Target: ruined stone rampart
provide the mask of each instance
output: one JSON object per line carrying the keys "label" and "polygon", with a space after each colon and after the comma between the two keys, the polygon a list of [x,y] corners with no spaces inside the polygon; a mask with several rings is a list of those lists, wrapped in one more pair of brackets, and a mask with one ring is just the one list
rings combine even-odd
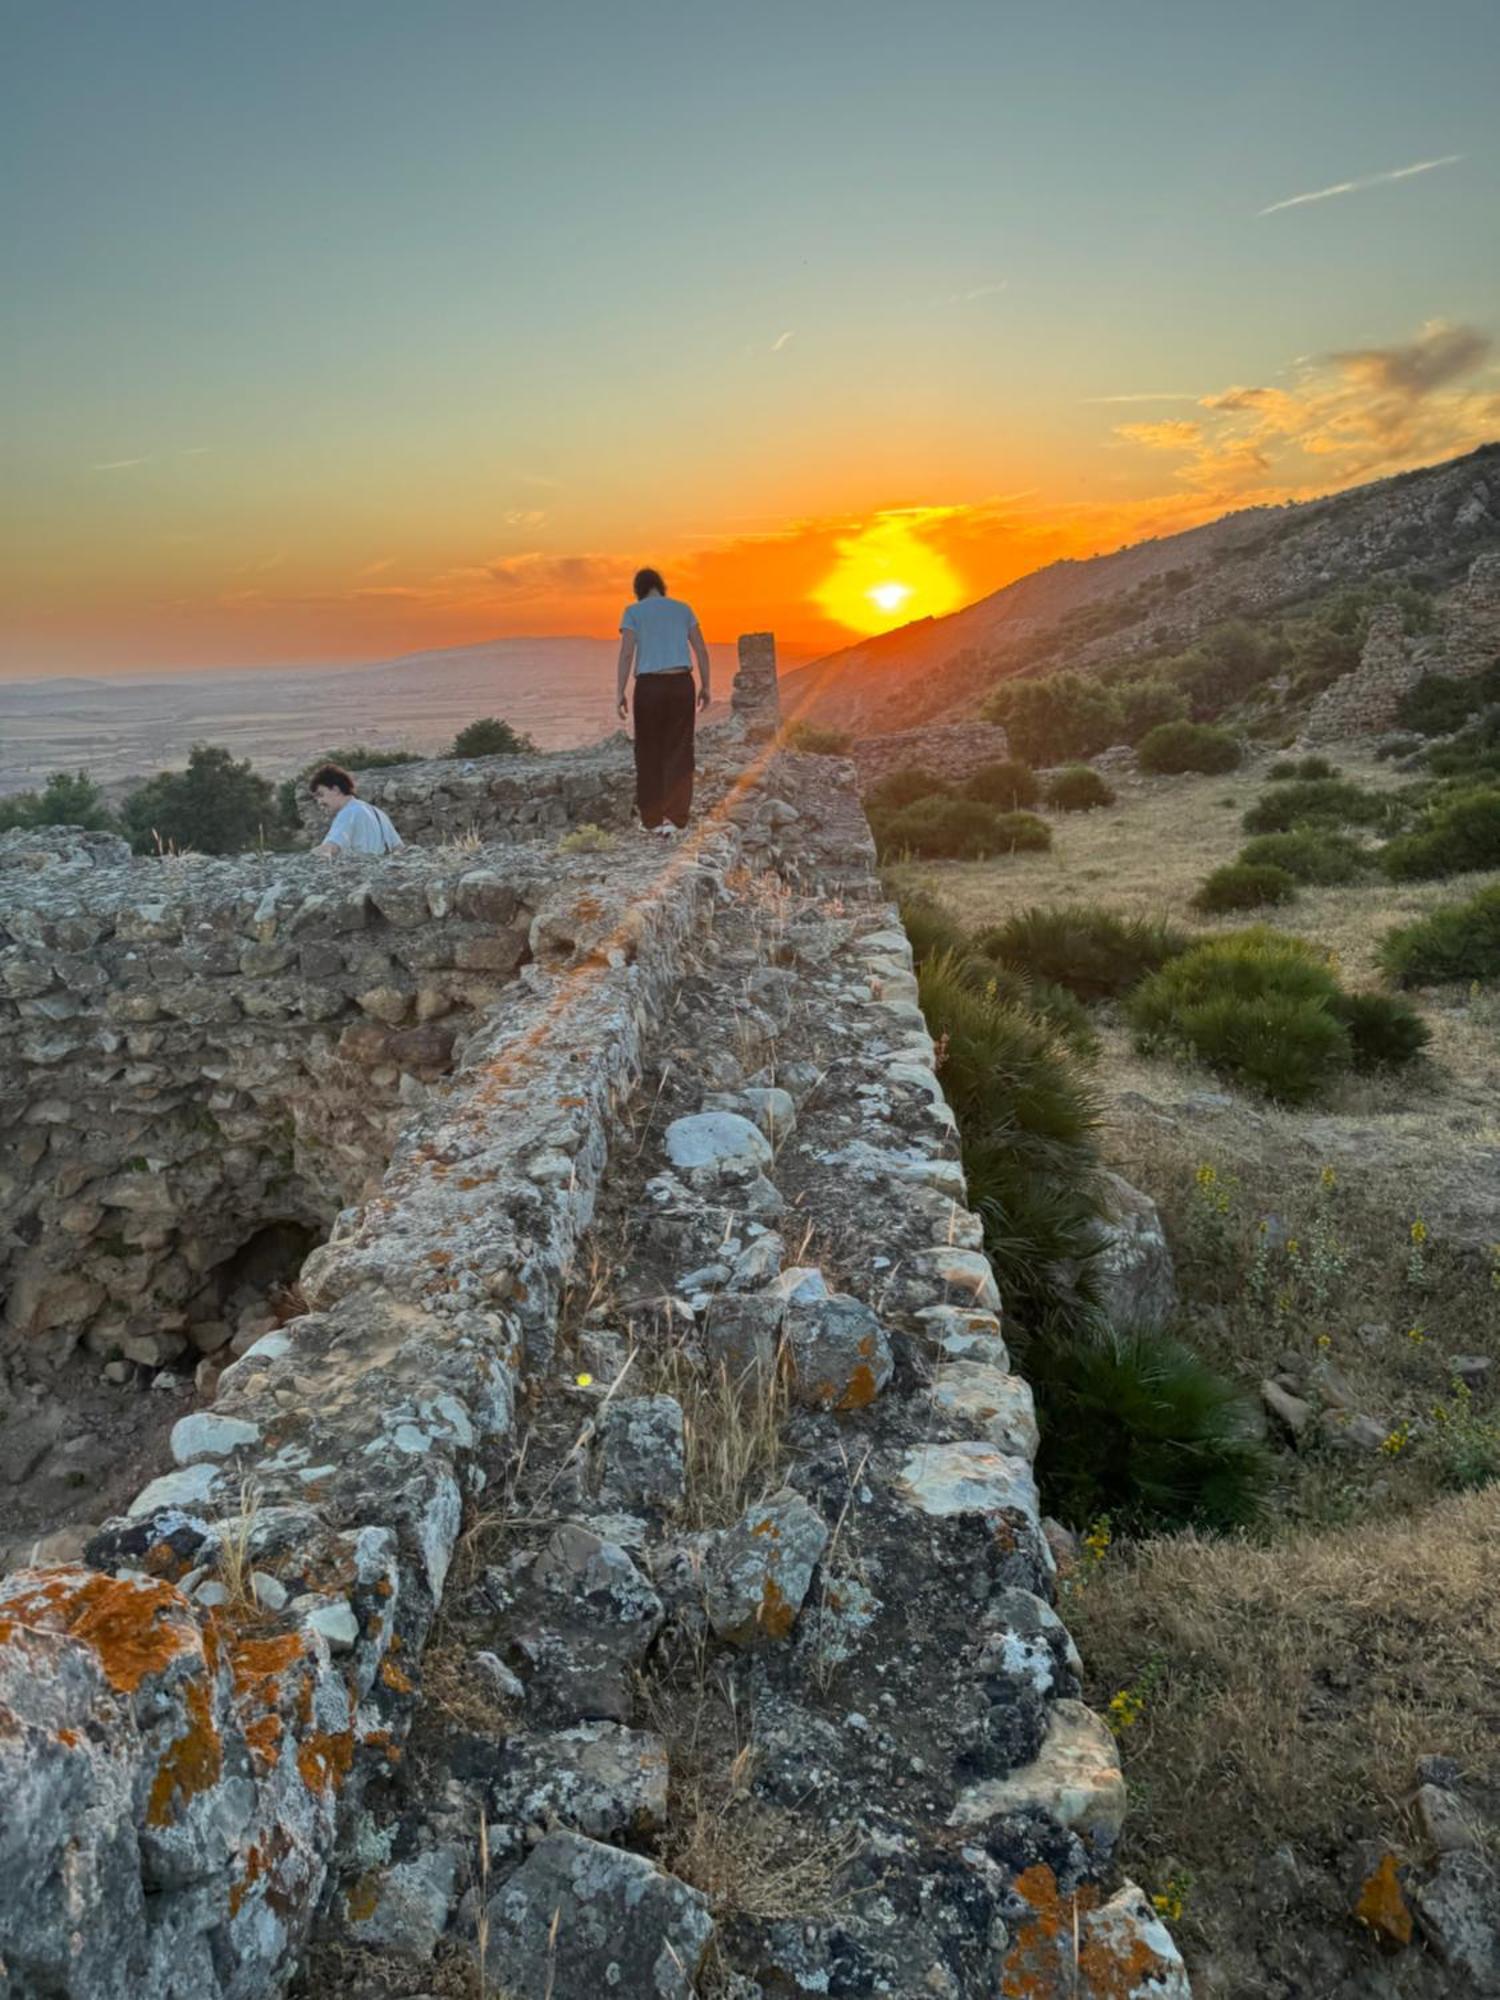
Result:
{"label": "ruined stone rampart", "polygon": [[[1052,1606],[1054,1562],[1038,1516],[1030,1392],[1012,1373],[903,932],[881,894],[847,766],[781,754],[749,767],[682,846],[637,835],[598,855],[430,854],[328,877],[310,860],[207,865],[190,891],[73,895],[23,917],[6,962],[81,1004],[25,1034],[66,1030],[81,1086],[92,1036],[191,1028],[282,1037],[289,1065],[313,1033],[366,1077],[364,1179],[304,1176],[346,1203],[301,1272],[305,1309],[226,1369],[212,1404],[177,1421],[166,1469],[92,1539],[85,1563],[19,1571],[0,1586],[0,1988],[7,2000],[260,2000],[308,1965],[301,1993],[330,1992],[317,1952],[391,1952],[423,1991],[435,1949],[483,1956],[490,1990],[574,2000],[606,1991],[688,2000],[712,1940],[739,1996],[872,1992],[1185,2000],[1181,1960],[1140,1892],[1109,1876],[1124,1793],[1110,1734],[1079,1702],[1078,1659]],[[728,1812],[779,1888],[737,1900],[690,1858],[709,1825],[673,1826],[711,1720],[709,1683],[732,1691]],[[735,1395],[782,1414],[771,1485],[717,1518],[694,1486],[718,1436],[741,1437]],[[338,949],[337,1014],[310,1022],[297,997],[324,977],[255,952]],[[159,986],[219,996],[119,1027],[105,1003]],[[458,1013],[463,1030],[441,1062],[405,1064],[397,1039]],[[695,1656],[711,1663],[691,1732],[662,1724]],[[102,984],[70,987],[55,958],[100,954]],[[501,964],[461,965],[457,942],[491,939]],[[129,953],[161,949],[160,974],[138,983]],[[191,1056],[210,1104],[223,1056]],[[336,1052],[347,1033],[372,1042],[368,1058]],[[452,1004],[421,1019],[424,982]],[[183,960],[201,942],[226,969]],[[139,1061],[187,1073],[158,1047]]]}
{"label": "ruined stone rampart", "polygon": [[969,721],[961,724],[935,725],[864,738],[855,742],[848,753],[857,768],[861,790],[866,790],[896,770],[919,768],[958,782],[983,766],[1010,757],[1009,735],[1001,725]]}

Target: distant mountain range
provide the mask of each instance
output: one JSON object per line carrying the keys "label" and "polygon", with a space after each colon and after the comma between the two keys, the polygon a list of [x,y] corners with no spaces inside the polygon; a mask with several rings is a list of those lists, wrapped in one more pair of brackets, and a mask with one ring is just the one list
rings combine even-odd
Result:
{"label": "distant mountain range", "polygon": [[1439,587],[1454,581],[1478,552],[1500,547],[1500,442],[1446,462],[1313,501],[1243,510],[1200,527],[1086,560],[1064,560],[1040,569],[946,618],[923,620],[841,650],[781,677],[783,711],[866,735],[970,715],[998,680],[1023,672],[1098,664],[1110,658],[1188,644],[1198,630],[1228,617],[1280,610],[1392,572]]}

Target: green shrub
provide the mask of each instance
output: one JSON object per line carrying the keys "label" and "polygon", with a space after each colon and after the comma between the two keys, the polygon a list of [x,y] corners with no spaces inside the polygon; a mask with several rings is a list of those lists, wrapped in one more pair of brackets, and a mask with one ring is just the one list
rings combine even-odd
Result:
{"label": "green shrub", "polygon": [[304,779],[321,764],[334,763],[351,772],[394,767],[423,759],[423,752],[406,747],[378,748],[360,744],[326,750],[306,765],[302,774]]}
{"label": "green shrub", "polygon": [[1351,837],[1337,832],[1304,827],[1287,832],[1261,835],[1246,843],[1237,859],[1244,864],[1273,866],[1283,870],[1299,882],[1327,886],[1351,883],[1369,872],[1374,858]]}
{"label": "green shrub", "polygon": [[1314,755],[1296,759],[1282,759],[1273,764],[1266,773],[1269,782],[1280,782],[1298,780],[1307,781],[1333,778],[1339,775],[1336,767],[1322,756]]}
{"label": "green shrub", "polygon": [[1420,1055],[1431,1041],[1431,1031],[1413,1007],[1405,1001],[1381,993],[1338,993],[1331,1004],[1332,1015],[1342,1023],[1350,1035],[1354,1067],[1360,1071],[1406,1064]]}
{"label": "green shrub", "polygon": [[1374,793],[1342,778],[1282,782],[1272,791],[1264,793],[1243,815],[1242,826],[1248,834],[1287,832],[1300,825],[1368,825],[1374,827],[1393,824],[1402,814],[1400,802],[1391,796]]}
{"label": "green shrub", "polygon": [[1059,985],[1032,977],[1019,967],[1001,964],[984,953],[939,900],[921,892],[909,892],[901,898],[901,914],[918,968],[929,958],[946,952],[966,983],[979,994],[1032,1012],[1068,1041],[1076,1054],[1092,1061],[1098,1054],[1098,1043],[1086,1009],[1075,995]]}
{"label": "green shrub", "polygon": [[979,801],[950,797],[924,797],[890,814],[871,814],[871,822],[882,855],[910,854],[926,858],[979,859],[1007,850],[1010,836],[1002,823],[1005,816]]}
{"label": "green shrub", "polygon": [[1398,727],[1424,737],[1448,735],[1461,729],[1485,698],[1475,679],[1429,673],[1421,676],[1401,697],[1397,705],[1395,719]]}
{"label": "green shrub", "polygon": [[1120,739],[1120,708],[1113,691],[1093,676],[1064,672],[1036,679],[1014,680],[1002,684],[985,704],[984,715],[1006,727],[1013,749],[1030,764],[1053,764],[1089,757]]}
{"label": "green shrub", "polygon": [[1315,949],[1300,940],[1258,927],[1200,944],[1145,980],[1127,1000],[1127,1014],[1143,1048],[1176,1047],[1223,1074],[1241,1079],[1282,1102],[1302,1103],[1353,1060],[1350,1032],[1331,1010],[1339,988]]}
{"label": "green shrub", "polygon": [[942,1083],[959,1124],[970,1202],[985,1226],[986,1242],[1013,1312],[1052,1311],[1076,1296],[1069,1277],[1055,1268],[1062,1263],[1087,1265],[1095,1249],[1100,1205],[1094,1135],[1099,1115],[1098,1103],[1057,1039],[1030,1012],[975,988],[965,963],[946,950],[924,959],[919,972],[920,999],[931,1033],[944,1043]]}
{"label": "green shrub", "polygon": [[1241,761],[1241,749],[1236,740],[1225,731],[1206,724],[1179,721],[1160,725],[1147,733],[1137,747],[1141,769],[1160,774],[1177,774],[1189,772],[1219,773],[1236,768]]}
{"label": "green shrub", "polygon": [[1037,852],[1049,850],[1052,844],[1052,831],[1045,821],[1032,814],[1020,811],[998,813],[995,823],[1000,845],[996,851],[1009,852]]}
{"label": "green shrub", "polygon": [[868,813],[892,813],[919,800],[949,795],[950,787],[943,778],[921,767],[905,767],[890,773],[872,785],[863,795],[863,802]]}
{"label": "green shrub", "polygon": [[1141,919],[1122,919],[1096,906],[1031,907],[975,938],[978,948],[991,958],[1024,971],[1030,978],[1061,986],[1086,1002],[1118,996],[1188,948],[1191,940],[1168,925]]}
{"label": "green shrub", "polygon": [[1241,861],[1224,865],[1211,872],[1192,899],[1194,907],[1207,913],[1224,913],[1289,902],[1295,899],[1297,892],[1296,880],[1284,868],[1270,864]]}
{"label": "green shrub", "polygon": [[1382,867],[1393,880],[1431,879],[1461,872],[1500,866],[1500,789],[1474,789],[1445,795],[1429,806],[1422,822],[1412,831],[1389,841],[1378,856]]}
{"label": "green shrub", "polygon": [[1425,761],[1429,771],[1440,777],[1463,779],[1473,782],[1500,780],[1500,704],[1488,708],[1450,741],[1433,745],[1427,752]]}
{"label": "green shrub", "polygon": [[1423,747],[1423,738],[1412,734],[1398,733],[1381,739],[1374,748],[1375,761],[1386,761],[1411,755]]}
{"label": "green shrub", "polygon": [[93,831],[114,830],[116,819],[105,805],[98,787],[83,770],[72,774],[60,771],[51,774],[43,790],[16,794],[0,802],[0,832],[15,828],[32,828],[68,825]]}
{"label": "green shrub", "polygon": [[1115,803],[1115,793],[1102,776],[1087,764],[1069,765],[1052,775],[1046,786],[1045,796],[1046,804],[1058,811],[1088,811]]}
{"label": "green shrub", "polygon": [[486,717],[474,721],[461,730],[455,738],[449,755],[455,758],[471,758],[493,755],[514,755],[532,753],[536,747],[531,738],[518,732],[507,722],[498,718]]}
{"label": "green shrub", "polygon": [[1037,1469],[1045,1506],[1079,1527],[1106,1514],[1117,1529],[1139,1532],[1188,1527],[1224,1531],[1250,1524],[1261,1513],[1271,1474],[1271,1457],[1257,1433],[1257,1413],[1240,1390],[1175,1339],[1158,1332],[1107,1330],[1093,1336],[1039,1337],[1026,1345],[1025,1366],[1036,1396],[1043,1439]]}
{"label": "green shrub", "polygon": [[1500,885],[1484,889],[1463,902],[1438,909],[1414,923],[1391,930],[1382,941],[1378,954],[1384,971],[1404,985],[1493,979],[1500,976]]}
{"label": "green shrub", "polygon": [[271,781],[254,772],[248,760],[236,762],[227,747],[194,745],[185,771],[159,773],[127,797],[121,818],[137,854],[168,850],[215,854],[238,853],[262,843],[272,844],[280,834],[280,811]]}
{"label": "green shrub", "polygon": [[782,744],[790,750],[811,754],[842,756],[847,754],[853,742],[853,736],[848,732],[818,725],[804,719],[795,719],[784,726],[781,735]]}
{"label": "green shrub", "polygon": [[1140,679],[1119,681],[1114,690],[1119,716],[1118,741],[1134,746],[1155,727],[1187,718],[1187,700],[1182,691],[1163,678],[1146,677]]}
{"label": "green shrub", "polygon": [[1013,759],[994,762],[981,767],[964,780],[961,787],[963,795],[983,802],[1005,811],[1029,808],[1037,803],[1039,792],[1037,780],[1029,764]]}

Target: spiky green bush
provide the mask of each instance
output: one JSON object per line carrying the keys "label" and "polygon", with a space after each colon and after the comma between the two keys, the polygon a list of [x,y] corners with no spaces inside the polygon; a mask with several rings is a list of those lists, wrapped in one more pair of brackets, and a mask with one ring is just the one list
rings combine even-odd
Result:
{"label": "spiky green bush", "polygon": [[1025,1366],[1037,1400],[1043,1440],[1037,1468],[1045,1504],[1067,1521],[1081,1525],[1106,1514],[1117,1527],[1138,1531],[1190,1526],[1221,1531],[1245,1526],[1261,1513],[1272,1470],[1267,1448],[1257,1435],[1256,1412],[1241,1391],[1178,1340],[1158,1332],[1104,1329],[1091,1338],[1086,1335],[1039,1336],[1026,1345]]}
{"label": "spiky green bush", "polygon": [[1278,865],[1241,861],[1222,865],[1210,873],[1192,899],[1194,907],[1206,913],[1224,913],[1290,902],[1296,898],[1297,884],[1292,875]]}
{"label": "spiky green bush", "polygon": [[1299,882],[1323,886],[1348,884],[1370,873],[1374,857],[1349,836],[1335,831],[1300,828],[1287,832],[1261,835],[1244,844],[1237,859],[1243,864],[1272,866],[1283,870]]}
{"label": "spiky green bush", "polygon": [[1338,776],[1337,768],[1327,759],[1318,755],[1311,755],[1298,759],[1282,759],[1273,764],[1265,774],[1269,782],[1281,782],[1297,780],[1308,781],[1334,778]]}
{"label": "spiky green bush", "polygon": [[999,813],[996,823],[1000,844],[998,851],[1014,853],[1048,851],[1052,844],[1052,831],[1045,821],[1033,814],[1021,811]]}
{"label": "spiky green bush", "polygon": [[996,810],[978,801],[949,796],[921,798],[889,814],[870,812],[869,816],[881,856],[905,854],[934,859],[980,859],[1004,850],[1007,841]]}
{"label": "spiky green bush", "polygon": [[1158,774],[1220,773],[1237,768],[1243,754],[1238,742],[1226,731],[1210,725],[1185,721],[1178,721],[1160,725],[1146,733],[1136,748],[1141,769]]}
{"label": "spiky green bush", "polygon": [[1113,790],[1099,773],[1086,764],[1074,764],[1055,772],[1046,784],[1045,803],[1057,811],[1087,811],[1112,805],[1116,796]]}
{"label": "spiky green bush", "polygon": [[1180,1049],[1218,1072],[1240,1079],[1283,1103],[1303,1103],[1354,1059],[1350,1032],[1331,1010],[1340,989],[1325,963],[1311,945],[1260,926],[1201,944],[1144,981],[1127,1000],[1127,1012],[1141,1045],[1148,1050]]}
{"label": "spiky green bush", "polygon": [[1425,737],[1448,735],[1461,729],[1486,698],[1477,680],[1439,674],[1423,674],[1398,700],[1395,719],[1398,727]]}
{"label": "spiky green bush", "polygon": [[1190,938],[1167,924],[1143,919],[1122,919],[1100,906],[1030,907],[1000,925],[980,933],[975,942],[988,956],[1026,972],[1030,977],[1064,987],[1086,1002],[1114,997],[1126,991],[1189,947]]}
{"label": "spiky green bush", "polygon": [[982,766],[964,780],[961,789],[964,796],[977,799],[1006,812],[1029,808],[1036,804],[1039,796],[1038,783],[1030,764],[1018,759],[1006,759]]}
{"label": "spiky green bush", "polygon": [[1274,791],[1265,793],[1243,814],[1242,825],[1248,834],[1266,834],[1290,831],[1301,825],[1364,825],[1379,827],[1395,824],[1403,812],[1402,802],[1389,795],[1376,794],[1348,781],[1336,778],[1293,781],[1279,784]]}
{"label": "spiky green bush", "polygon": [[1379,945],[1381,967],[1401,984],[1412,985],[1500,978],[1500,885],[1482,890],[1464,902],[1435,910],[1416,922],[1390,930]]}
{"label": "spiky green bush", "polygon": [[1433,879],[1455,873],[1500,866],[1500,789],[1468,789],[1437,798],[1428,806],[1420,823],[1410,832],[1390,840],[1380,853],[1380,864],[1387,875],[1396,880]]}
{"label": "spiky green bush", "polygon": [[1331,1002],[1331,1011],[1349,1033],[1354,1067],[1362,1071],[1405,1064],[1422,1054],[1432,1038],[1430,1029],[1409,1002],[1376,992],[1340,993]]}
{"label": "spiky green bush", "polygon": [[922,799],[949,795],[951,788],[945,779],[923,767],[904,767],[889,773],[873,784],[862,796],[868,814],[892,813]]}
{"label": "spiky green bush", "polygon": [[1073,993],[1046,980],[1034,978],[1021,968],[1002,964],[985,954],[938,899],[922,892],[909,892],[901,898],[901,915],[919,969],[929,958],[946,953],[965,984],[981,995],[1030,1012],[1064,1038],[1078,1058],[1092,1062],[1098,1054],[1098,1042],[1086,1009]]}

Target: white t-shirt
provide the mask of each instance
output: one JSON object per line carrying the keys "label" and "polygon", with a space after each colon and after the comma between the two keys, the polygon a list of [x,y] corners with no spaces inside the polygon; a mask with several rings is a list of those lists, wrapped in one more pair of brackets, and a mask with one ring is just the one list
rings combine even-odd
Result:
{"label": "white t-shirt", "polygon": [[638,677],[657,672],[690,667],[693,662],[688,638],[699,623],[690,604],[654,593],[629,605],[622,615],[620,630],[634,632],[637,642],[635,672]]}
{"label": "white t-shirt", "polygon": [[383,810],[352,795],[335,815],[325,836],[325,840],[350,852],[379,855],[400,848],[403,844],[392,823]]}

